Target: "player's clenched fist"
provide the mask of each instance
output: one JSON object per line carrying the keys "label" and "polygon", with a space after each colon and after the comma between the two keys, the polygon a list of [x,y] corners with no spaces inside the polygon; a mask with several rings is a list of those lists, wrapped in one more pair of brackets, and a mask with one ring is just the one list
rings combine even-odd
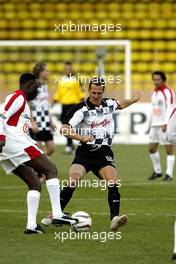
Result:
{"label": "player's clenched fist", "polygon": [[87,135],[89,136],[83,136],[81,140],[83,143],[90,142],[92,142],[95,138],[91,135]]}

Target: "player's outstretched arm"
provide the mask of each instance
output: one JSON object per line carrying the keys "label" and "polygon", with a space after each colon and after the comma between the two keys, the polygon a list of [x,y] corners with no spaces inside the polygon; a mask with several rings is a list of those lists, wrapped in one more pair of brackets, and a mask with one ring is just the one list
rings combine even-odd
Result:
{"label": "player's outstretched arm", "polygon": [[95,138],[91,135],[84,136],[80,135],[77,133],[76,133],[75,129],[74,129],[70,126],[66,124],[63,124],[61,127],[60,132],[62,135],[75,140],[79,140],[78,141],[86,143],[87,142],[92,142],[94,139]]}
{"label": "player's outstretched arm", "polygon": [[120,109],[120,110],[125,108],[135,103],[140,99],[141,95],[140,91],[136,91],[132,96],[130,99],[124,99],[120,101],[119,100],[119,105],[118,109]]}

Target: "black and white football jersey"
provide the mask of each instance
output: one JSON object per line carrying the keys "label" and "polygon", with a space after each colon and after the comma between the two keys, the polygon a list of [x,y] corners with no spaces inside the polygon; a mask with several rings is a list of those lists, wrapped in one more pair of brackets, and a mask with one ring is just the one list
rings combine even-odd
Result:
{"label": "black and white football jersey", "polygon": [[113,115],[118,108],[119,106],[119,102],[114,99],[110,99],[104,98],[102,101],[101,105],[98,107],[93,105],[88,98],[88,99],[83,102],[82,102],[75,107],[67,116],[64,121],[64,123],[69,125],[74,128],[77,132],[78,134],[83,135],[92,135],[95,137],[94,141],[85,143],[88,145],[102,145],[111,146],[113,137],[115,133],[115,126],[114,122]]}
{"label": "black and white football jersey", "polygon": [[51,124],[49,110],[50,109],[49,98],[48,88],[47,84],[42,84],[38,89],[38,94],[36,98],[35,99],[31,101],[31,105],[32,113],[34,119],[37,124],[39,131],[46,130],[51,130]]}

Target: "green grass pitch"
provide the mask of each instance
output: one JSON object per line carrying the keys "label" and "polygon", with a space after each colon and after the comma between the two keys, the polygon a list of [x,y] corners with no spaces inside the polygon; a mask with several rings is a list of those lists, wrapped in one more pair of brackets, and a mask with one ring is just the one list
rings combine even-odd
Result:
{"label": "green grass pitch", "polygon": [[[27,189],[20,179],[13,175],[7,175],[0,169],[0,264],[68,264],[72,263],[81,264],[81,263],[90,264],[94,263],[101,264],[157,264],[163,264],[172,263],[171,259],[173,247],[173,227],[175,219],[176,209],[176,181],[166,183],[159,179],[151,183],[147,179],[151,172],[151,166],[147,146],[125,145],[113,145],[118,172],[122,182],[120,189],[121,195],[121,213],[127,214],[129,219],[128,224],[121,229],[121,240],[107,240],[105,243],[100,240],[86,239],[77,239],[73,240],[69,239],[63,242],[55,238],[54,232],[69,232],[69,227],[62,227],[58,228],[48,227],[45,235],[23,235],[26,222],[26,195]],[[110,232],[109,210],[107,202],[107,192],[96,188],[91,188],[90,187],[77,189],[70,203],[65,210],[73,212],[83,210],[87,212],[91,215],[93,222],[91,232]],[[60,178],[67,180],[69,165],[73,157],[63,154],[63,147],[58,146],[55,153],[52,158],[57,166],[59,171]],[[38,217],[38,223],[50,210],[50,206],[45,186],[43,186]],[[160,148],[163,172],[165,168],[165,152],[163,148]],[[91,173],[86,176],[89,179],[95,179]]]}

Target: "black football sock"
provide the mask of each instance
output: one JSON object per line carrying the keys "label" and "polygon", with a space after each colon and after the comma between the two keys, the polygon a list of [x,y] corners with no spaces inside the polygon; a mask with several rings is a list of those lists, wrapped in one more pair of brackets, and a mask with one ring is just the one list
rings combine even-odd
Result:
{"label": "black football sock", "polygon": [[113,186],[108,186],[108,201],[110,209],[111,219],[111,221],[113,217],[119,215],[120,205],[120,193],[119,193],[117,185],[111,185]]}
{"label": "black football sock", "polygon": [[75,189],[76,188],[71,188],[68,186],[64,186],[62,191],[60,193],[60,201],[62,212],[66,206],[71,199],[74,191]]}

